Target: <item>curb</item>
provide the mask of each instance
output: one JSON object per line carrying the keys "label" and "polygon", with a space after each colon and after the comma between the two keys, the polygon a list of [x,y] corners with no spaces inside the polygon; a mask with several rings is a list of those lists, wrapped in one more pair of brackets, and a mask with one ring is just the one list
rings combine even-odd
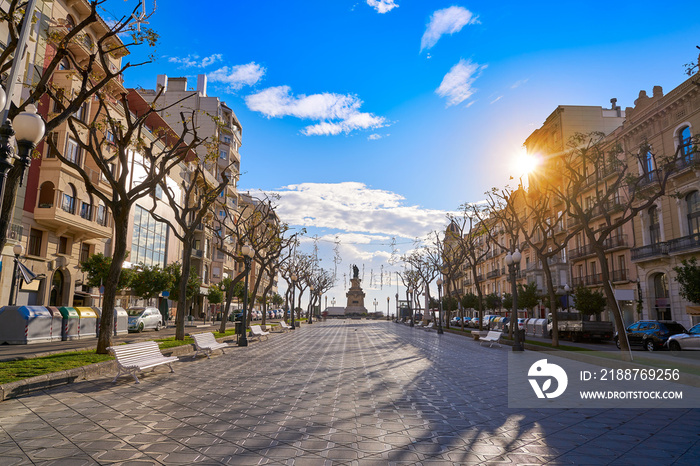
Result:
{"label": "curb", "polygon": [[[45,374],[30,378],[4,384],[0,384],[0,402],[38,391],[58,387],[80,381],[114,374],[117,370],[116,364],[116,360],[110,360],[53,373]],[[195,348],[193,344],[189,344],[166,349],[162,351],[165,356],[187,356],[195,354]],[[233,335],[216,339],[220,342],[226,340],[230,340]]]}

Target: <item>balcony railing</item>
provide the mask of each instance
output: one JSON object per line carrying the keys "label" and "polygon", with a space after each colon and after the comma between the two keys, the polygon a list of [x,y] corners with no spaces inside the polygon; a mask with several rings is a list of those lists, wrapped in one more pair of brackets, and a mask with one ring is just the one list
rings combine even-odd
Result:
{"label": "balcony railing", "polygon": [[613,270],[611,273],[611,280],[614,282],[628,281],[629,279],[628,269],[621,269],[619,270]]}
{"label": "balcony railing", "polygon": [[499,277],[501,275],[500,270],[496,269],[488,272],[487,271],[486,278],[489,278],[487,279]]}
{"label": "balcony railing", "polygon": [[671,240],[667,242],[669,253],[675,253],[685,251],[700,249],[700,233],[691,235]]}
{"label": "balcony railing", "polygon": [[668,255],[669,249],[667,242],[660,243],[648,245],[637,248],[633,248],[631,251],[631,260],[634,261],[660,256],[664,256]]}

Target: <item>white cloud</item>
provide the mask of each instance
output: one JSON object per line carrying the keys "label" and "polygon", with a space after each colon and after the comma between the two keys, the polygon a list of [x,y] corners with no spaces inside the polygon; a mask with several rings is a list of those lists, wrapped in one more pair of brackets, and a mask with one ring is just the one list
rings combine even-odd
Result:
{"label": "white cloud", "polygon": [[377,140],[382,138],[382,136],[376,133],[372,133],[374,134],[369,135],[367,139],[370,140]]}
{"label": "white cloud", "polygon": [[395,3],[395,0],[366,0],[366,3],[373,8],[379,13],[382,14],[386,13],[399,6],[399,5]]}
{"label": "white cloud", "polygon": [[490,102],[490,104],[493,104],[497,102],[503,98],[502,94],[501,96],[496,97],[495,99]]}
{"label": "white cloud", "polygon": [[412,238],[424,236],[433,230],[443,228],[446,223],[446,211],[425,209],[419,206],[405,205],[401,195],[388,191],[370,188],[360,182],[344,182],[335,184],[325,183],[306,183],[286,186],[269,194],[279,195],[277,212],[282,220],[292,225],[310,227],[335,229],[354,233]]}
{"label": "white cloud", "polygon": [[227,84],[230,90],[238,90],[246,85],[251,86],[260,81],[266,72],[265,68],[253,62],[247,64],[231,66],[232,67],[225,66],[215,71],[208,73],[207,77],[212,82],[217,82]]}
{"label": "white cloud", "polygon": [[192,67],[201,68],[209,66],[218,61],[222,61],[222,54],[213,54],[200,60],[200,56],[191,54],[184,57],[169,57],[168,60],[171,63],[175,63],[180,65],[180,68],[190,68]]}
{"label": "white cloud", "polygon": [[473,84],[487,65],[482,65],[461,59],[458,63],[452,67],[450,71],[445,75],[438,89],[435,91],[439,96],[447,98],[447,107],[459,104],[473,95],[475,91]]}
{"label": "white cloud", "polygon": [[524,84],[528,82],[528,79],[524,79],[516,82],[512,85],[511,84],[511,89],[515,89]]}
{"label": "white cloud", "polygon": [[290,86],[278,86],[265,89],[255,94],[250,95],[245,98],[246,104],[250,110],[259,112],[269,118],[291,116],[301,119],[318,120],[319,123],[305,127],[301,132],[305,135],[335,135],[361,129],[375,129],[388,125],[387,120],[383,117],[358,111],[363,103],[357,96],[327,93],[293,96]]}
{"label": "white cloud", "polygon": [[438,10],[433,13],[421,40],[421,51],[425,49],[429,49],[435,45],[443,34],[453,34],[460,31],[466,25],[479,23],[478,17],[468,10],[462,7],[454,6],[444,9]]}

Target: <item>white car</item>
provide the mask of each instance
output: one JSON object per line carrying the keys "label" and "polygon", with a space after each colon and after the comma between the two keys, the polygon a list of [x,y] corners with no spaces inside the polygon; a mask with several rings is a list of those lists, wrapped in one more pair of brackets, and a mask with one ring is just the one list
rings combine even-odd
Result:
{"label": "white car", "polygon": [[688,350],[693,350],[700,351],[700,324],[696,324],[686,333],[681,333],[670,336],[665,344],[671,351]]}
{"label": "white car", "polygon": [[128,318],[128,331],[133,332],[141,332],[146,329],[154,329],[158,331],[163,327],[162,316],[158,309],[154,307],[133,307],[127,310]]}

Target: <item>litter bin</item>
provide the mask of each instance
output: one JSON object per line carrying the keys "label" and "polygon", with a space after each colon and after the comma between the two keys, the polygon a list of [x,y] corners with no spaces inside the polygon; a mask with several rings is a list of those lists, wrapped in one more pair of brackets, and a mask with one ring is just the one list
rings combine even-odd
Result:
{"label": "litter bin", "polygon": [[51,341],[61,341],[62,339],[63,317],[57,307],[44,307],[50,313],[52,317],[51,334]]}
{"label": "litter bin", "polygon": [[243,335],[243,322],[241,321],[234,321],[234,325],[237,341],[238,345],[241,335]]}
{"label": "litter bin", "polygon": [[[114,329],[113,334],[114,336],[123,335],[128,333],[128,314],[124,308],[120,307],[114,307],[114,320],[113,327]],[[92,308],[96,313],[98,317],[97,326],[97,333],[99,337],[100,325],[102,313],[102,308],[94,306]]]}
{"label": "litter bin", "polygon": [[75,309],[79,316],[79,339],[96,338],[97,336],[97,327],[98,315],[95,310],[89,307],[76,307]]}
{"label": "litter bin", "polygon": [[62,337],[63,341],[79,339],[79,320],[80,320],[78,312],[72,307],[59,307],[58,309],[63,318]]}
{"label": "litter bin", "polygon": [[0,309],[0,343],[15,344],[25,344],[51,341],[51,335],[52,315],[45,307],[39,306],[6,306]]}

